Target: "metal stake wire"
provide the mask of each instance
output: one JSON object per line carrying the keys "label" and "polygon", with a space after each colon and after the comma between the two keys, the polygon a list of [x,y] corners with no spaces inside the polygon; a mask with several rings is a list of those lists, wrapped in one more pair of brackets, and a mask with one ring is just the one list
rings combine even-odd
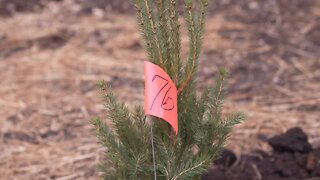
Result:
{"label": "metal stake wire", "polygon": [[151,122],[151,138],[152,148],[153,162],[154,176],[154,180],[157,180],[156,169],[155,154],[154,144],[153,131],[153,122]]}

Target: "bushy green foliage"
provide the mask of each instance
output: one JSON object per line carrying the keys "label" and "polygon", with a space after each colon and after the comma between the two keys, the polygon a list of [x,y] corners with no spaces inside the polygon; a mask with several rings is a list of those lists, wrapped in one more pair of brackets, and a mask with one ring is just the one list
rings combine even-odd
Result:
{"label": "bushy green foliage", "polygon": [[[207,0],[198,0],[196,4],[193,0],[185,0],[185,17],[190,43],[188,60],[181,61],[181,46],[179,17],[176,0],[134,0],[137,13],[138,20],[145,43],[145,48],[151,61],[160,66],[169,74],[177,86],[178,90],[178,107],[179,133],[177,137],[168,123],[155,117],[149,117],[154,130],[154,138],[157,176],[158,180],[187,180],[200,179],[218,155],[225,142],[232,127],[244,119],[244,115],[240,113],[234,113],[226,116],[222,115],[223,100],[225,95],[225,82],[228,74],[224,69],[220,70],[214,87],[206,89],[201,96],[197,96],[196,89],[196,77],[199,57],[205,23],[205,18],[207,7]],[[153,179],[153,167],[150,130],[150,125],[142,107],[137,107],[131,110],[124,104],[119,102],[104,81],[99,83],[99,87],[104,98],[108,118],[112,123],[108,125],[98,118],[92,122],[95,127],[98,138],[106,149],[106,160],[99,166],[107,180],[126,180],[130,179],[147,180]]]}

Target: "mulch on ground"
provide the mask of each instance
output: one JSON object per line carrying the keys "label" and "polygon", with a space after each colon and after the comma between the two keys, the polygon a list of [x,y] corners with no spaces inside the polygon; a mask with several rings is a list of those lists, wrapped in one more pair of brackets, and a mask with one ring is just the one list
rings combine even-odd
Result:
{"label": "mulch on ground", "polygon": [[282,134],[270,138],[266,140],[273,150],[271,153],[265,152],[260,150],[256,150],[246,154],[242,154],[238,160],[236,156],[232,151],[225,149],[223,152],[221,157],[215,161],[215,166],[203,178],[203,180],[212,180],[216,179],[231,180],[265,179],[271,180],[284,179],[290,180],[313,179],[320,179],[320,148],[312,149],[312,146],[308,143],[308,138],[301,128],[295,127]]}

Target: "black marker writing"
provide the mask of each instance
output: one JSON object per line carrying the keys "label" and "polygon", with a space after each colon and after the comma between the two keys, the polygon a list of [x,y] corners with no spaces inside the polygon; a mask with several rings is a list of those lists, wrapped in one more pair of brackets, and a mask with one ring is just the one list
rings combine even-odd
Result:
{"label": "black marker writing", "polygon": [[[172,110],[174,109],[174,105],[173,100],[171,97],[167,97],[168,92],[170,91],[172,87],[170,86],[166,92],[163,98],[161,103],[161,107],[165,110],[170,111],[168,110]],[[169,83],[169,81],[161,76],[157,75],[154,75],[152,79],[152,82],[154,82],[157,78],[159,78],[166,82],[165,83],[157,93],[153,100],[152,104],[151,105],[150,110],[152,109],[155,102],[158,97],[162,91],[166,88]]]}

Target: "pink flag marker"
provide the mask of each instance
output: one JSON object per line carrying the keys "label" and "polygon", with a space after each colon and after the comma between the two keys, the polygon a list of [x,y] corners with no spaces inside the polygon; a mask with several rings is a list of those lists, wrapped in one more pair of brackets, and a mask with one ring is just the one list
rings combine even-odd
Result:
{"label": "pink flag marker", "polygon": [[155,116],[163,119],[169,123],[173,128],[178,135],[178,122],[177,99],[177,89],[174,83],[166,72],[158,66],[150,62],[146,61],[144,62],[145,88],[145,114]]}

